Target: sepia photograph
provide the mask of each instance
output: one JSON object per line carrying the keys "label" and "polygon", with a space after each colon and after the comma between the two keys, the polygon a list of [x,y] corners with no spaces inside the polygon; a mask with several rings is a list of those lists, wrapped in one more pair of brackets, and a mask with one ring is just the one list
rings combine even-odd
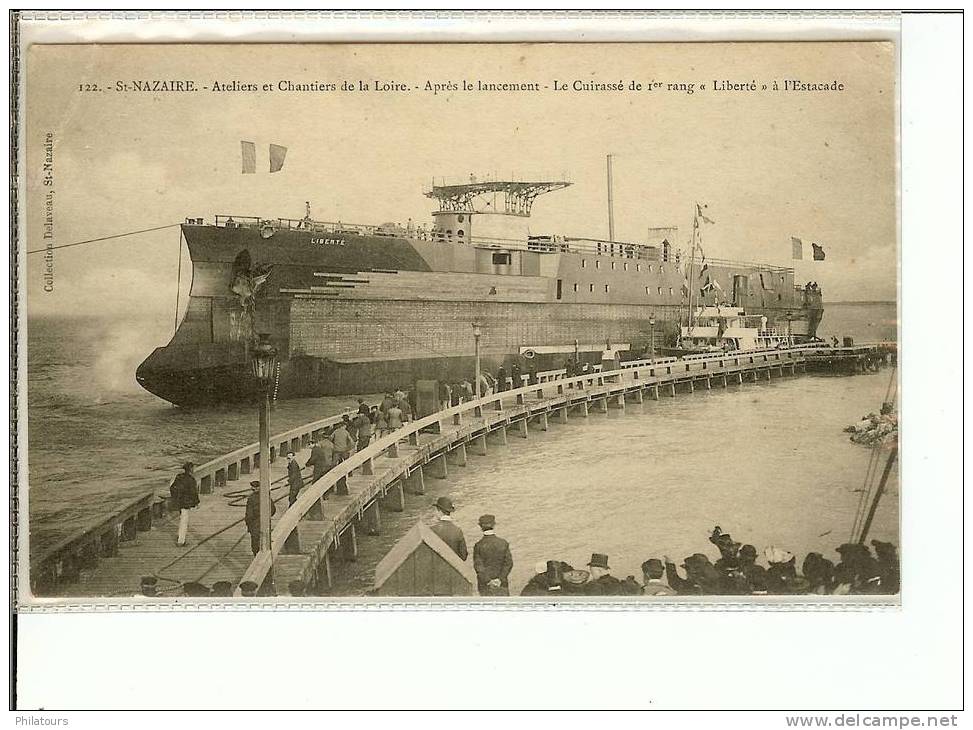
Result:
{"label": "sepia photograph", "polygon": [[699,604],[897,606],[910,587],[900,576],[900,531],[898,62],[895,42],[574,43],[34,44],[23,55],[19,250],[20,430],[17,531],[18,603],[24,606],[90,605],[469,604],[476,607],[695,606]]}

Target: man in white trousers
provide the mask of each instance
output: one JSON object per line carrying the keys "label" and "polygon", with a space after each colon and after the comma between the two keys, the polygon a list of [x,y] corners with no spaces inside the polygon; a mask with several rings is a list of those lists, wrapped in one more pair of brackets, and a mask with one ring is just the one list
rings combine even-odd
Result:
{"label": "man in white trousers", "polygon": [[185,547],[189,523],[189,511],[199,505],[199,495],[197,482],[193,474],[194,465],[190,462],[183,464],[183,472],[176,477],[170,487],[170,492],[175,508],[180,509],[180,518],[176,545]]}

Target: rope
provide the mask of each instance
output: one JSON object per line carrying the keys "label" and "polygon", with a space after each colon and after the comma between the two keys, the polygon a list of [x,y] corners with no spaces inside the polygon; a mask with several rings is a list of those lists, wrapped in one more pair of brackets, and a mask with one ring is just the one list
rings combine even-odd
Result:
{"label": "rope", "polygon": [[181,223],[176,223],[144,229],[126,232],[72,243],[53,246],[49,248],[45,248],[27,251],[27,254],[43,253],[49,250],[67,248],[134,235],[160,230],[182,225]]}
{"label": "rope", "polygon": [[[160,574],[182,560],[214,538],[245,521],[245,517],[234,521],[202,539],[172,561],[156,569],[151,575],[160,579],[175,582],[182,582]],[[230,506],[241,506],[241,499],[250,493],[250,489],[245,490],[238,490],[226,493],[222,497],[230,499]],[[236,542],[231,550],[215,560],[213,564],[204,575],[212,571],[229,553],[233,551],[242,539],[242,537]],[[271,484],[284,481],[287,477],[282,477]],[[275,503],[283,498],[283,494],[277,499],[273,500]],[[282,487],[272,487],[271,492],[277,489]]]}

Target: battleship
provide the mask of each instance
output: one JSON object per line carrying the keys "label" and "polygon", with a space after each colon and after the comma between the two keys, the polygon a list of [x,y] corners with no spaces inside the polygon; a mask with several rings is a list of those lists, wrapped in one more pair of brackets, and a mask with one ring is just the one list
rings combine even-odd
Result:
{"label": "battleship", "polygon": [[211,221],[191,217],[180,226],[193,264],[189,302],[170,342],[154,350],[137,368],[136,379],[144,389],[176,405],[191,406],[252,399],[256,393],[248,357],[259,336],[269,339],[280,355],[272,395],[279,399],[374,392],[412,386],[417,379],[468,379],[474,368],[474,324],[481,333],[481,363],[486,370],[515,364],[539,370],[563,366],[567,358],[597,362],[606,347],[628,359],[676,345],[695,308],[725,305],[761,317],[796,341],[813,340],[823,313],[821,290],[795,284],[793,269],[779,266],[697,257],[697,229],[708,220],[697,205],[690,257],[677,250],[678,228],[650,228],[643,242],[616,241],[610,216],[608,239],[533,234],[528,223],[536,199],[572,184],[566,181],[479,181],[434,185],[425,194],[438,204],[430,223],[365,225],[313,220],[309,203],[302,219],[217,215]]}

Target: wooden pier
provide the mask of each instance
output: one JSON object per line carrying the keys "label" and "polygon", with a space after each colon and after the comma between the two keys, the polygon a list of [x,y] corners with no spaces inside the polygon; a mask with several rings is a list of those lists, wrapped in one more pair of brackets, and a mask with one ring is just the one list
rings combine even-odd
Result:
{"label": "wooden pier", "polygon": [[243,519],[245,502],[259,465],[259,446],[255,443],[196,467],[202,502],[191,514],[188,547],[175,546],[178,513],[172,510],[166,495],[148,493],[106,519],[79,532],[31,561],[30,585],[34,596],[136,596],[143,576],[156,576],[161,598],[181,596],[186,583],[229,583],[238,597],[241,583],[249,580],[259,586],[258,595],[317,594],[329,591],[334,561],[356,560],[359,540],[381,532],[383,511],[403,511],[408,495],[423,495],[427,479],[445,479],[451,471],[506,445],[509,438],[529,439],[533,430],[548,430],[568,421],[700,389],[764,382],[805,372],[818,349],[806,347],[734,354],[720,353],[625,363],[621,369],[595,372],[568,378],[559,370],[539,374],[540,382],[457,405],[404,425],[401,429],[374,442],[304,488],[294,505],[287,509],[286,461],[277,457],[291,450],[305,463],[312,434],[341,420],[341,415],[315,421],[272,437],[271,456],[272,495],[278,510],[272,525],[272,548],[253,557]]}

